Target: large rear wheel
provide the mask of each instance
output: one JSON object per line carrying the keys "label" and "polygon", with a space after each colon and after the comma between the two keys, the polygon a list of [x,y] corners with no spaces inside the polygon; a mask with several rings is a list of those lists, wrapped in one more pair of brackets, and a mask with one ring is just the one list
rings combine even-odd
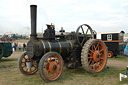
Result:
{"label": "large rear wheel", "polygon": [[96,72],[100,72],[101,71],[105,68],[107,61],[107,52],[106,45],[101,40],[97,39],[91,39],[87,41],[84,45],[82,49],[81,55],[81,59],[82,67],[88,72],[92,72],[92,73]]}
{"label": "large rear wheel", "polygon": [[61,76],[63,69],[63,60],[60,54],[56,52],[49,52],[45,54],[41,59],[39,65],[39,73],[42,79],[46,81],[47,82],[55,81],[56,80]]}

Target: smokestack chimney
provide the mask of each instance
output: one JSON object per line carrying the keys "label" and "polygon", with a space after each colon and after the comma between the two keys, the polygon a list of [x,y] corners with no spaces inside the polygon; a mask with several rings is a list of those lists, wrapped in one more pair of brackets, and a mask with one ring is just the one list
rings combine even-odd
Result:
{"label": "smokestack chimney", "polygon": [[37,39],[36,28],[36,23],[37,11],[37,5],[30,5],[31,13],[31,31],[30,38],[31,40],[36,39]]}

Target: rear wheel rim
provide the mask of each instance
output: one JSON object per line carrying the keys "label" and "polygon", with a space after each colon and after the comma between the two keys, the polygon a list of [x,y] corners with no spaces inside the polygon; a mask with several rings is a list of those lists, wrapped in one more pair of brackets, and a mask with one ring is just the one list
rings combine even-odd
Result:
{"label": "rear wheel rim", "polygon": [[54,80],[59,79],[57,78],[61,75],[63,67],[63,62],[59,56],[54,54],[51,55],[46,58],[44,63],[43,64],[43,73],[45,77],[49,80]]}
{"label": "rear wheel rim", "polygon": [[88,62],[90,67],[93,71],[98,72],[102,70],[106,64],[106,59],[107,61],[106,54],[107,56],[106,52],[106,48],[105,46],[102,42],[98,41],[95,41],[90,47],[88,54]]}

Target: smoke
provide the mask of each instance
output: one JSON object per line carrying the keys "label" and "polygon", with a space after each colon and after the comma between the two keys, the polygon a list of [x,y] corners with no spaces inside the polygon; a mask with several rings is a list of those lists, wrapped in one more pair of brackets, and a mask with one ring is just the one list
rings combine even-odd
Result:
{"label": "smoke", "polygon": [[24,29],[30,31],[30,27],[26,26],[27,27],[23,27]]}

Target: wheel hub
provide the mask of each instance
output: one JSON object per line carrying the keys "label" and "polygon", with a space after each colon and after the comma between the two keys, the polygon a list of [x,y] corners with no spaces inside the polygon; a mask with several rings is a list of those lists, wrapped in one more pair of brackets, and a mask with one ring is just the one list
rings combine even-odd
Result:
{"label": "wheel hub", "polygon": [[57,66],[55,65],[53,65],[53,70],[56,70],[57,68]]}
{"label": "wheel hub", "polygon": [[112,57],[112,54],[110,53],[108,53],[108,57]]}
{"label": "wheel hub", "polygon": [[51,62],[49,66],[49,70],[51,73],[55,73],[57,69],[57,63],[54,61],[55,62]]}
{"label": "wheel hub", "polygon": [[95,62],[99,61],[100,56],[100,52],[98,51],[94,51],[93,58],[93,59]]}

